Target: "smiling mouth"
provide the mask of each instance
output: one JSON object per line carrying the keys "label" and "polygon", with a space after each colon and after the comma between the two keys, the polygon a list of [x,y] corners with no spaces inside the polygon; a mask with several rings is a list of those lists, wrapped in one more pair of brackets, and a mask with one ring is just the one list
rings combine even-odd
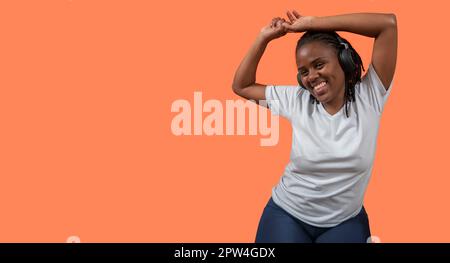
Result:
{"label": "smiling mouth", "polygon": [[313,89],[317,96],[320,96],[324,94],[328,91],[328,84],[327,86],[328,82],[326,81],[322,81],[322,82],[315,86]]}

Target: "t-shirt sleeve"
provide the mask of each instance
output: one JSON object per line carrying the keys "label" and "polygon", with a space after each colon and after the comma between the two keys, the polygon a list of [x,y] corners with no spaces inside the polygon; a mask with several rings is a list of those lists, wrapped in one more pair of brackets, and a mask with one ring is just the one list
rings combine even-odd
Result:
{"label": "t-shirt sleeve", "polygon": [[297,96],[299,93],[300,86],[283,86],[267,85],[265,91],[265,95],[267,104],[273,115],[279,115],[290,119],[292,114],[293,109],[298,101]]}
{"label": "t-shirt sleeve", "polygon": [[389,96],[392,89],[392,80],[388,89],[386,90],[375,70],[372,64],[370,64],[367,73],[363,77],[358,85],[355,86],[356,95],[358,95],[362,98],[364,102],[368,103],[378,114],[382,113],[384,106]]}

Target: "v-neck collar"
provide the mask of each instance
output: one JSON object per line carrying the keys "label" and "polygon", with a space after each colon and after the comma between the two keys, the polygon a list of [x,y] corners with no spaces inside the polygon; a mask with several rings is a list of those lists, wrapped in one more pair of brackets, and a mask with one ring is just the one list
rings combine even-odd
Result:
{"label": "v-neck collar", "polygon": [[318,107],[321,112],[329,118],[336,118],[341,115],[342,115],[343,110],[345,105],[345,102],[344,104],[339,110],[339,111],[334,114],[333,115],[328,112],[324,107],[322,103],[321,104],[320,102]]}

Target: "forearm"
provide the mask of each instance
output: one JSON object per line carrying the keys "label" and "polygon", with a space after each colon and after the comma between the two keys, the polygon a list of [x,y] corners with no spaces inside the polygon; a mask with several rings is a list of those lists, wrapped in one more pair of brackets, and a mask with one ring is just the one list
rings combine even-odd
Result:
{"label": "forearm", "polygon": [[318,30],[345,31],[362,35],[375,38],[381,34],[385,30],[396,26],[396,18],[394,14],[365,13],[356,13],[354,14],[348,14],[332,16],[322,17],[316,17],[312,19],[309,25],[307,30]]}
{"label": "forearm", "polygon": [[235,74],[232,87],[233,87],[233,90],[241,89],[246,87],[255,83],[256,79],[256,73],[258,65],[262,56],[263,55],[269,41],[265,40],[259,35],[252,45],[250,49],[240,64]]}

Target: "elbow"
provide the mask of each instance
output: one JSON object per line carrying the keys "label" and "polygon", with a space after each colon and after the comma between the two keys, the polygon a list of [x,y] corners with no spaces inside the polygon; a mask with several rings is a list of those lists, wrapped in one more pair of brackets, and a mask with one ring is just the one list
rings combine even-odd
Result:
{"label": "elbow", "polygon": [[232,86],[232,90],[236,95],[240,95],[240,91],[243,89],[241,87],[233,83]]}
{"label": "elbow", "polygon": [[239,95],[241,90],[245,87],[243,85],[238,82],[240,81],[233,80],[232,86],[232,90],[235,94]]}
{"label": "elbow", "polygon": [[236,93],[238,87],[237,86],[233,81],[233,84],[231,86],[233,92]]}
{"label": "elbow", "polygon": [[381,34],[386,35],[384,34],[396,35],[397,33],[397,19],[395,14],[391,13],[386,13],[388,14],[383,14],[383,16],[381,20],[380,18],[381,23],[380,26],[380,30],[375,36],[375,38],[379,37]]}
{"label": "elbow", "polygon": [[238,81],[236,80],[236,76],[235,76],[232,82],[232,83],[231,87],[233,92],[237,94],[237,92],[239,88]]}
{"label": "elbow", "polygon": [[387,14],[387,23],[389,26],[390,27],[397,28],[397,19],[395,14],[393,13],[389,13],[391,14]]}

